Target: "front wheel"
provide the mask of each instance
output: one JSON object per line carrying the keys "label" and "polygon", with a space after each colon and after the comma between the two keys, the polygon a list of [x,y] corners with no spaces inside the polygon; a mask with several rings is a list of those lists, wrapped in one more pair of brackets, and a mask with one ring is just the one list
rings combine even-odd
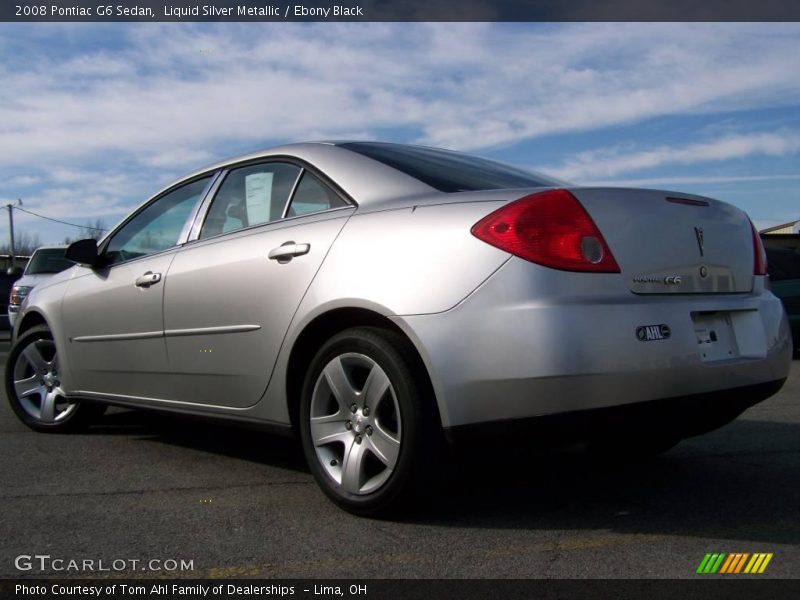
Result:
{"label": "front wheel", "polygon": [[5,372],[5,384],[7,397],[13,411],[24,424],[37,431],[54,432],[70,431],[84,427],[100,416],[106,410],[104,405],[80,404],[67,400],[61,385],[58,355],[52,334],[46,325],[32,328],[19,338],[9,354]]}
{"label": "front wheel", "polygon": [[347,330],[333,337],[320,349],[310,365],[302,391],[300,411],[300,431],[305,455],[315,479],[325,493],[341,508],[360,515],[384,513],[403,505],[404,501],[427,490],[432,466],[436,464],[441,430],[433,401],[426,389],[416,356],[409,343],[396,332],[363,326]]}

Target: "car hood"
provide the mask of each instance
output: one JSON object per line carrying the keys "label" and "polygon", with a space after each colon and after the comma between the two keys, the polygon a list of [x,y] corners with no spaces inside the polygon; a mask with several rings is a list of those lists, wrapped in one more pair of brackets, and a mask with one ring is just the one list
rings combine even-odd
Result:
{"label": "car hood", "polygon": [[47,283],[47,284],[54,283],[58,281],[71,278],[71,273],[72,269],[71,268],[59,273],[45,273],[41,274],[25,275],[14,283],[15,286],[22,286],[35,287]]}

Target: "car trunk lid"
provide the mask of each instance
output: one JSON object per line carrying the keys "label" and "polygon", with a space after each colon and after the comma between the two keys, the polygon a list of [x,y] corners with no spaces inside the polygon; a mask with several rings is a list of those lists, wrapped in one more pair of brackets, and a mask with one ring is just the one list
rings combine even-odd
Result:
{"label": "car trunk lid", "polygon": [[636,294],[704,294],[748,292],[752,289],[754,260],[751,225],[747,217],[741,210],[720,201],[692,195],[654,190],[615,188],[569,188],[570,192],[578,199],[598,226],[618,263],[629,289]]}

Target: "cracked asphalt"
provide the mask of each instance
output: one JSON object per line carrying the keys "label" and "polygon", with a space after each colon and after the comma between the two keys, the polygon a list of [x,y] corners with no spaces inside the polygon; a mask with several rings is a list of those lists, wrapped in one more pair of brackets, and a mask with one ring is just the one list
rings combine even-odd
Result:
{"label": "cracked asphalt", "polygon": [[[790,380],[778,395],[753,408],[722,430],[686,441],[662,457],[638,463],[598,465],[581,452],[520,455],[499,447],[481,449],[458,460],[453,483],[430,505],[396,520],[365,520],[345,514],[328,502],[312,481],[297,443],[255,431],[115,408],[88,433],[76,435],[36,434],[17,422],[5,400],[0,403],[0,577],[110,575],[43,570],[17,571],[15,557],[39,554],[67,560],[141,560],[137,567],[113,575],[205,577],[500,578],[691,578],[706,552],[770,552],[775,554],[765,574],[753,577],[796,577],[800,572],[800,361],[793,362]],[[194,570],[174,573],[150,571],[140,565],[154,559],[193,560]],[[0,340],[0,359],[5,360],[9,343]]]}

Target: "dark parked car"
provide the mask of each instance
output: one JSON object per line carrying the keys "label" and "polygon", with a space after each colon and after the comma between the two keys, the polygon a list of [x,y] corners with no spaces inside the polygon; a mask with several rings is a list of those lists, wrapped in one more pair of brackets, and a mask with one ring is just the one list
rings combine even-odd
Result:
{"label": "dark parked car", "polygon": [[65,258],[66,246],[44,246],[35,250],[27,264],[24,273],[20,272],[21,277],[17,276],[18,280],[7,295],[7,316],[10,328],[14,327],[16,317],[23,302],[34,286],[44,283],[54,275],[70,268],[74,264]]}
{"label": "dark parked car", "polygon": [[22,270],[11,275],[5,270],[0,270],[0,330],[7,330],[11,328],[8,316],[8,304],[11,291],[14,284],[22,275]]}
{"label": "dark parked car", "polygon": [[794,358],[800,357],[800,253],[794,250],[786,248],[767,248],[768,268],[773,293],[781,299],[787,313],[793,338]]}

